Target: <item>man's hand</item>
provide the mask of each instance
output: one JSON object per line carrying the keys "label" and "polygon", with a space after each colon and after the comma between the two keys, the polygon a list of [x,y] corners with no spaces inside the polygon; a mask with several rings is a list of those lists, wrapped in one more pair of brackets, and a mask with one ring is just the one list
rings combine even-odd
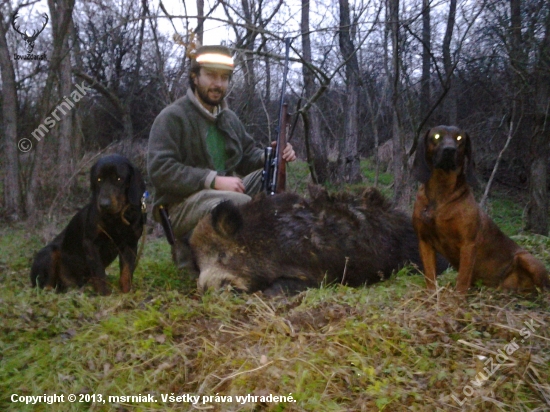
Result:
{"label": "man's hand", "polygon": [[216,176],[215,178],[214,189],[216,190],[233,191],[231,192],[245,193],[245,187],[242,180],[240,178],[231,176]]}
{"label": "man's hand", "polygon": [[[291,144],[287,142],[287,144],[283,151],[282,155],[283,159],[287,162],[291,162],[296,160],[296,155]],[[273,141],[271,144],[274,150],[276,147],[276,141]]]}

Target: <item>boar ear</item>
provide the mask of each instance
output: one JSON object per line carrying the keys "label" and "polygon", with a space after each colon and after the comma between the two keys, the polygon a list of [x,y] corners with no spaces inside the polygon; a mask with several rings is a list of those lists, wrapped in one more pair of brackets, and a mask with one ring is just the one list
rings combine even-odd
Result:
{"label": "boar ear", "polygon": [[364,206],[369,206],[381,209],[382,210],[388,210],[391,208],[391,204],[377,188],[373,187],[368,187],[363,191],[362,196]]}
{"label": "boar ear", "polygon": [[418,144],[416,150],[415,157],[413,162],[412,173],[415,178],[422,183],[426,183],[430,179],[431,175],[431,170],[427,162],[426,157],[426,141],[429,135],[430,130],[428,130],[424,136],[419,139]]}
{"label": "boar ear", "polygon": [[242,214],[236,205],[228,200],[220,203],[211,211],[212,221],[212,226],[218,234],[224,237],[232,237],[243,227],[243,221]]}
{"label": "boar ear", "polygon": [[327,190],[322,186],[317,184],[309,183],[307,187],[310,196],[312,200],[325,200],[325,201],[329,199],[329,196]]}

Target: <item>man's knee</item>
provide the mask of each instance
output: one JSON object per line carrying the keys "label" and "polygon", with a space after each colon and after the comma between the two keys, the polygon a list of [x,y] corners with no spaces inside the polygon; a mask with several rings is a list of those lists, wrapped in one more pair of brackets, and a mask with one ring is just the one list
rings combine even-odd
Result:
{"label": "man's knee", "polygon": [[262,187],[262,179],[263,169],[259,169],[251,173],[243,178],[243,182],[245,186],[246,190],[246,194],[252,196],[260,192]]}
{"label": "man's knee", "polygon": [[243,193],[231,192],[221,192],[218,200],[212,203],[209,209],[212,210],[216,206],[223,201],[231,201],[237,205],[242,205],[247,203],[251,201],[251,196]]}
{"label": "man's knee", "polygon": [[237,205],[242,205],[250,201],[251,197],[242,193],[206,189],[195,194],[182,203],[175,205],[171,205],[169,210],[175,236],[180,236],[191,232],[202,217],[209,213],[220,203],[228,200]]}

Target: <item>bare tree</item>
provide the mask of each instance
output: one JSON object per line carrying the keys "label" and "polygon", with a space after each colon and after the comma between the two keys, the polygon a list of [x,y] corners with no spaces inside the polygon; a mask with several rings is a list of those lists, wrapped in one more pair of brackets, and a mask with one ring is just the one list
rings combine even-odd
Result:
{"label": "bare tree", "polygon": [[[236,49],[243,51],[239,56],[239,62],[244,75],[244,93],[247,98],[242,100],[241,107],[237,109],[242,114],[241,117],[245,123],[251,123],[256,109],[256,86],[258,82],[255,65],[255,51],[260,51],[263,47],[263,42],[257,45],[257,39],[260,33],[264,32],[271,21],[276,17],[278,12],[284,3],[283,0],[276,0],[272,5],[268,2],[256,2],[249,0],[241,0],[241,9],[238,9],[232,5],[226,2],[222,2],[226,14],[235,34],[236,39],[235,44]],[[235,21],[238,18],[239,24]]]}
{"label": "bare tree", "polygon": [[18,102],[15,78],[15,71],[9,53],[6,37],[6,33],[10,23],[0,9],[0,64],[2,84],[2,112],[4,127],[3,133],[4,159],[6,167],[4,181],[4,205],[6,214],[13,220],[20,220],[23,216],[21,189],[19,182],[19,171],[17,147],[17,120]]}
{"label": "bare tree", "polygon": [[[132,158],[133,144],[136,133],[134,129],[139,117],[134,114],[145,82],[142,70],[144,65],[145,43],[151,38],[157,38],[156,26],[146,35],[146,21],[150,20],[149,3],[145,0],[138,2],[122,0],[119,5],[120,10],[108,11],[113,5],[109,0],[102,0],[100,4],[86,3],[82,4],[83,12],[83,40],[92,44],[86,56],[84,69],[76,72],[79,77],[88,79],[89,87],[93,87],[104,99],[100,102],[108,108],[103,112],[116,122],[118,130],[111,134],[111,139],[122,139],[122,153]],[[149,48],[146,52],[157,57],[155,65],[165,68],[166,57],[162,57],[162,53],[157,43],[153,49]],[[169,94],[165,83],[160,96],[164,102]],[[159,74],[151,73],[151,79],[165,79],[165,73]]]}
{"label": "bare tree", "polygon": [[450,0],[449,5],[449,11],[444,39],[443,42],[443,60],[445,76],[446,77],[449,90],[447,97],[445,101],[447,107],[448,119],[448,123],[453,125],[457,124],[457,98],[452,84],[452,80],[454,69],[451,54],[451,41],[453,36],[453,32],[455,25],[457,0]]}
{"label": "bare tree", "polygon": [[[53,0],[49,0],[50,10],[56,12],[56,22],[52,24],[53,49],[50,61],[50,68],[43,91],[39,109],[39,121],[47,117],[63,98],[63,92],[67,90],[67,84],[60,84],[67,79],[66,70],[68,66],[64,59],[69,59],[68,54],[67,39],[71,23],[74,0],[61,0],[60,4]],[[26,209],[35,211],[40,209],[37,204],[38,192],[42,182],[42,172],[45,138],[36,143],[33,153],[32,166],[29,174],[25,200]],[[70,138],[68,134],[69,127],[65,125],[62,130],[64,141],[59,142],[59,150],[70,151]],[[63,163],[68,161],[68,165],[60,169],[64,169],[58,173],[58,177],[67,176],[70,169],[70,159],[63,158]],[[57,93],[54,94],[55,86],[58,86]],[[32,219],[38,217],[33,213]],[[72,83],[69,78],[68,87]],[[72,121],[69,125],[72,131]]]}
{"label": "bare tree", "polygon": [[547,8],[545,21],[544,35],[539,47],[539,52],[534,75],[536,88],[535,95],[534,135],[531,141],[531,157],[529,195],[529,203],[527,209],[527,220],[526,229],[539,234],[547,236],[549,231],[549,224],[548,215],[549,207],[548,184],[547,178],[548,174],[548,161],[550,150],[550,46],[550,8]]}
{"label": "bare tree", "polygon": [[201,45],[203,44],[204,32],[204,0],[198,0],[196,1],[198,21],[196,31],[197,39],[199,44]]}
{"label": "bare tree", "polygon": [[[321,135],[318,107],[314,104],[308,112],[302,112],[302,117],[304,124],[304,136],[310,173],[315,183],[325,183],[328,179],[328,170],[326,160],[326,146]],[[309,17],[310,11],[310,0],[302,0],[302,17],[301,21],[302,43],[302,52],[304,61],[311,64],[312,58]],[[302,74],[304,82],[304,98],[309,101],[314,95],[316,90],[314,71],[306,64],[302,64]]]}
{"label": "bare tree", "polygon": [[[414,132],[414,140],[408,154],[414,153],[419,138],[429,120],[439,112],[437,117],[443,118],[445,123],[458,123],[458,112],[455,106],[459,100],[459,94],[447,95],[451,89],[452,81],[460,61],[464,45],[476,23],[480,15],[486,7],[486,1],[473,4],[468,11],[464,10],[462,18],[463,23],[460,37],[454,39],[455,48],[451,48],[456,31],[454,29],[456,21],[456,10],[451,10],[446,17],[445,36],[442,41],[442,58],[438,57],[436,48],[426,42],[427,38],[420,38],[410,27],[408,23],[403,24],[407,31],[421,43],[423,48],[422,65],[423,74],[428,72],[426,61],[429,55],[430,67],[435,70],[430,75],[431,80],[437,80],[437,84],[430,91],[430,103],[426,111],[421,110],[418,122],[413,122]],[[443,104],[445,98],[452,99],[452,103]],[[423,84],[425,77],[421,79],[421,96]],[[440,60],[443,60],[443,68],[440,67]],[[449,112],[455,113],[450,116]],[[431,39],[431,43],[435,44]]]}
{"label": "bare tree", "polygon": [[423,0],[422,17],[422,75],[421,82],[420,105],[420,110],[421,114],[428,113],[431,99],[430,84],[431,78],[430,74],[431,58],[431,35],[430,12],[431,9],[430,4],[430,0]]}
{"label": "bare tree", "polygon": [[[510,16],[508,20],[503,18],[501,25],[505,27],[501,36],[505,41],[508,53],[509,89],[507,93],[518,105],[518,110],[528,114],[517,133],[528,143],[524,146],[528,148],[527,166],[529,181],[529,199],[527,207],[527,218],[525,229],[539,234],[548,235],[549,227],[548,215],[549,205],[547,176],[548,172],[547,164],[550,151],[550,102],[550,8],[547,3],[528,0],[510,0],[508,4]],[[498,9],[494,9],[493,13],[498,16]],[[539,36],[534,35],[535,30],[539,32]]]}
{"label": "bare tree", "polygon": [[359,92],[359,65],[355,47],[353,41],[353,34],[356,26],[351,25],[349,0],[339,0],[340,20],[340,26],[338,32],[340,49],[345,65],[345,77],[346,87],[344,117],[344,133],[340,138],[338,156],[338,178],[348,183],[356,183],[361,181],[360,170],[359,157],[357,145],[358,141],[358,114]]}
{"label": "bare tree", "polygon": [[[485,209],[487,200],[491,189],[494,178],[498,170],[501,160],[511,141],[516,131],[514,123],[515,111],[515,102],[514,102],[510,119],[509,129],[507,138],[504,147],[500,151],[494,166],[490,177],[485,188],[483,195],[479,203],[481,208]],[[521,122],[521,118],[519,122]]]}
{"label": "bare tree", "polygon": [[[54,43],[54,47],[58,48],[58,55],[59,60],[54,68],[57,79],[57,95],[54,99],[62,104],[64,98],[70,95],[72,89],[71,56],[69,44],[70,30],[74,4],[74,0],[48,0],[48,5],[50,10],[52,25],[52,32]],[[73,119],[74,113],[71,111],[62,118],[59,124],[58,135],[58,159],[64,161],[59,161],[57,171],[60,181],[64,182],[68,181],[73,172],[74,160],[73,152],[71,146],[71,139],[73,135]]]}
{"label": "bare tree", "polygon": [[408,183],[409,176],[406,146],[406,137],[402,129],[401,112],[401,70],[402,64],[400,48],[401,38],[399,11],[400,4],[399,0],[388,0],[388,22],[392,46],[390,82],[392,93],[392,131],[394,143],[393,148],[394,197],[394,201],[401,207],[405,208],[409,207],[411,191],[410,186]]}
{"label": "bare tree", "polygon": [[136,96],[136,93],[140,86],[140,81],[139,77],[142,64],[142,58],[144,39],[144,33],[147,13],[148,13],[148,0],[142,0],[141,5],[141,12],[138,41],[135,52],[136,52],[136,62],[133,69],[132,78],[127,96],[122,109],[124,128],[126,134],[124,138],[123,153],[127,156],[131,158],[133,157],[133,152],[134,130],[132,121],[131,110],[132,105]]}
{"label": "bare tree", "polygon": [[514,78],[516,82],[520,81],[521,74],[527,69],[526,56],[524,52],[522,30],[522,25],[521,6],[522,0],[510,0],[510,23],[509,32],[510,44],[509,48],[510,60],[511,66],[515,72]]}

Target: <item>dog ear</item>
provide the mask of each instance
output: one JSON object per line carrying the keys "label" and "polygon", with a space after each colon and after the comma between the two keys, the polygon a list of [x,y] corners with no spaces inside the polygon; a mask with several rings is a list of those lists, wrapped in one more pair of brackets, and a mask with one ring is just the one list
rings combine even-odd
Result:
{"label": "dog ear", "polygon": [[141,203],[141,199],[146,189],[144,180],[138,168],[130,164],[131,174],[130,180],[130,184],[127,193],[128,200],[132,205],[139,206]]}
{"label": "dog ear", "polygon": [[466,170],[464,171],[466,176],[466,181],[470,186],[477,187],[478,183],[475,173],[475,163],[473,155],[474,149],[473,151],[472,142],[468,134],[466,132],[466,140],[465,155],[467,159],[465,162],[465,166]]}
{"label": "dog ear", "polygon": [[419,139],[413,163],[412,171],[413,177],[419,181],[424,184],[430,179],[431,175],[431,169],[428,164],[426,158],[426,146],[425,141],[427,140],[429,133],[429,129],[424,136]]}

